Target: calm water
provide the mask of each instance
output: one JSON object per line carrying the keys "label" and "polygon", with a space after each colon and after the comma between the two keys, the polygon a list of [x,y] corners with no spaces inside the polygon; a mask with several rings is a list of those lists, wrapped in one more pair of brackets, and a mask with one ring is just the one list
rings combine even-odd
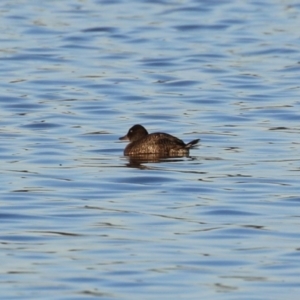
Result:
{"label": "calm water", "polygon": [[[0,286],[2,299],[235,299],[241,300],[296,299],[300,292],[300,143],[299,139],[300,129],[300,4],[293,0],[241,1],[131,1],[69,0],[63,1],[3,0],[0,5],[1,76],[0,89],[1,182]],[[118,140],[132,125],[140,122],[150,131],[166,131],[188,141],[201,137],[201,146],[191,151],[190,157],[137,164],[122,156],[125,143]]]}

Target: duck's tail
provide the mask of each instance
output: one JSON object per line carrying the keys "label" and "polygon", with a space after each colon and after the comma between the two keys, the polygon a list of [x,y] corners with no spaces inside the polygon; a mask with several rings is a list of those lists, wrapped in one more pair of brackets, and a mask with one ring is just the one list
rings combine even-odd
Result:
{"label": "duck's tail", "polygon": [[190,142],[186,144],[185,148],[188,149],[195,147],[195,146],[200,140],[201,139],[197,139],[193,140]]}

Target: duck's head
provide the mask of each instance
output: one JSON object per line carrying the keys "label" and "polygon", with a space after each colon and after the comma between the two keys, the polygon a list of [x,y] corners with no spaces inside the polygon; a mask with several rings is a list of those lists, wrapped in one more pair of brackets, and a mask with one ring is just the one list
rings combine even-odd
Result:
{"label": "duck's head", "polygon": [[130,142],[136,141],[148,135],[148,133],[146,129],[141,125],[137,124],[137,125],[132,126],[129,130],[125,136],[119,138],[119,140],[127,140],[132,141]]}

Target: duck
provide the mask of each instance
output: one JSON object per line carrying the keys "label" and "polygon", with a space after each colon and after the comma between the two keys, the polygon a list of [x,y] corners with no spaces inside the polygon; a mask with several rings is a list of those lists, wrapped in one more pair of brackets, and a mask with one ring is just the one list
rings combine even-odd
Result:
{"label": "duck", "polygon": [[119,138],[119,140],[129,140],[130,142],[126,147],[124,151],[124,156],[132,156],[150,154],[154,154],[162,156],[179,156],[188,155],[190,149],[195,147],[195,146],[201,139],[196,139],[186,144],[180,139],[167,133],[160,132],[156,132],[149,134],[147,130],[140,124],[136,124],[130,128],[125,136]]}

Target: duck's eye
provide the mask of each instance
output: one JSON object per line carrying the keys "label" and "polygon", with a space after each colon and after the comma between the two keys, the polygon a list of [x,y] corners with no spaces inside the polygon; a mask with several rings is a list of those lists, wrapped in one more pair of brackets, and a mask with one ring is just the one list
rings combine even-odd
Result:
{"label": "duck's eye", "polygon": [[134,130],[130,130],[130,133],[134,132],[132,131]]}

